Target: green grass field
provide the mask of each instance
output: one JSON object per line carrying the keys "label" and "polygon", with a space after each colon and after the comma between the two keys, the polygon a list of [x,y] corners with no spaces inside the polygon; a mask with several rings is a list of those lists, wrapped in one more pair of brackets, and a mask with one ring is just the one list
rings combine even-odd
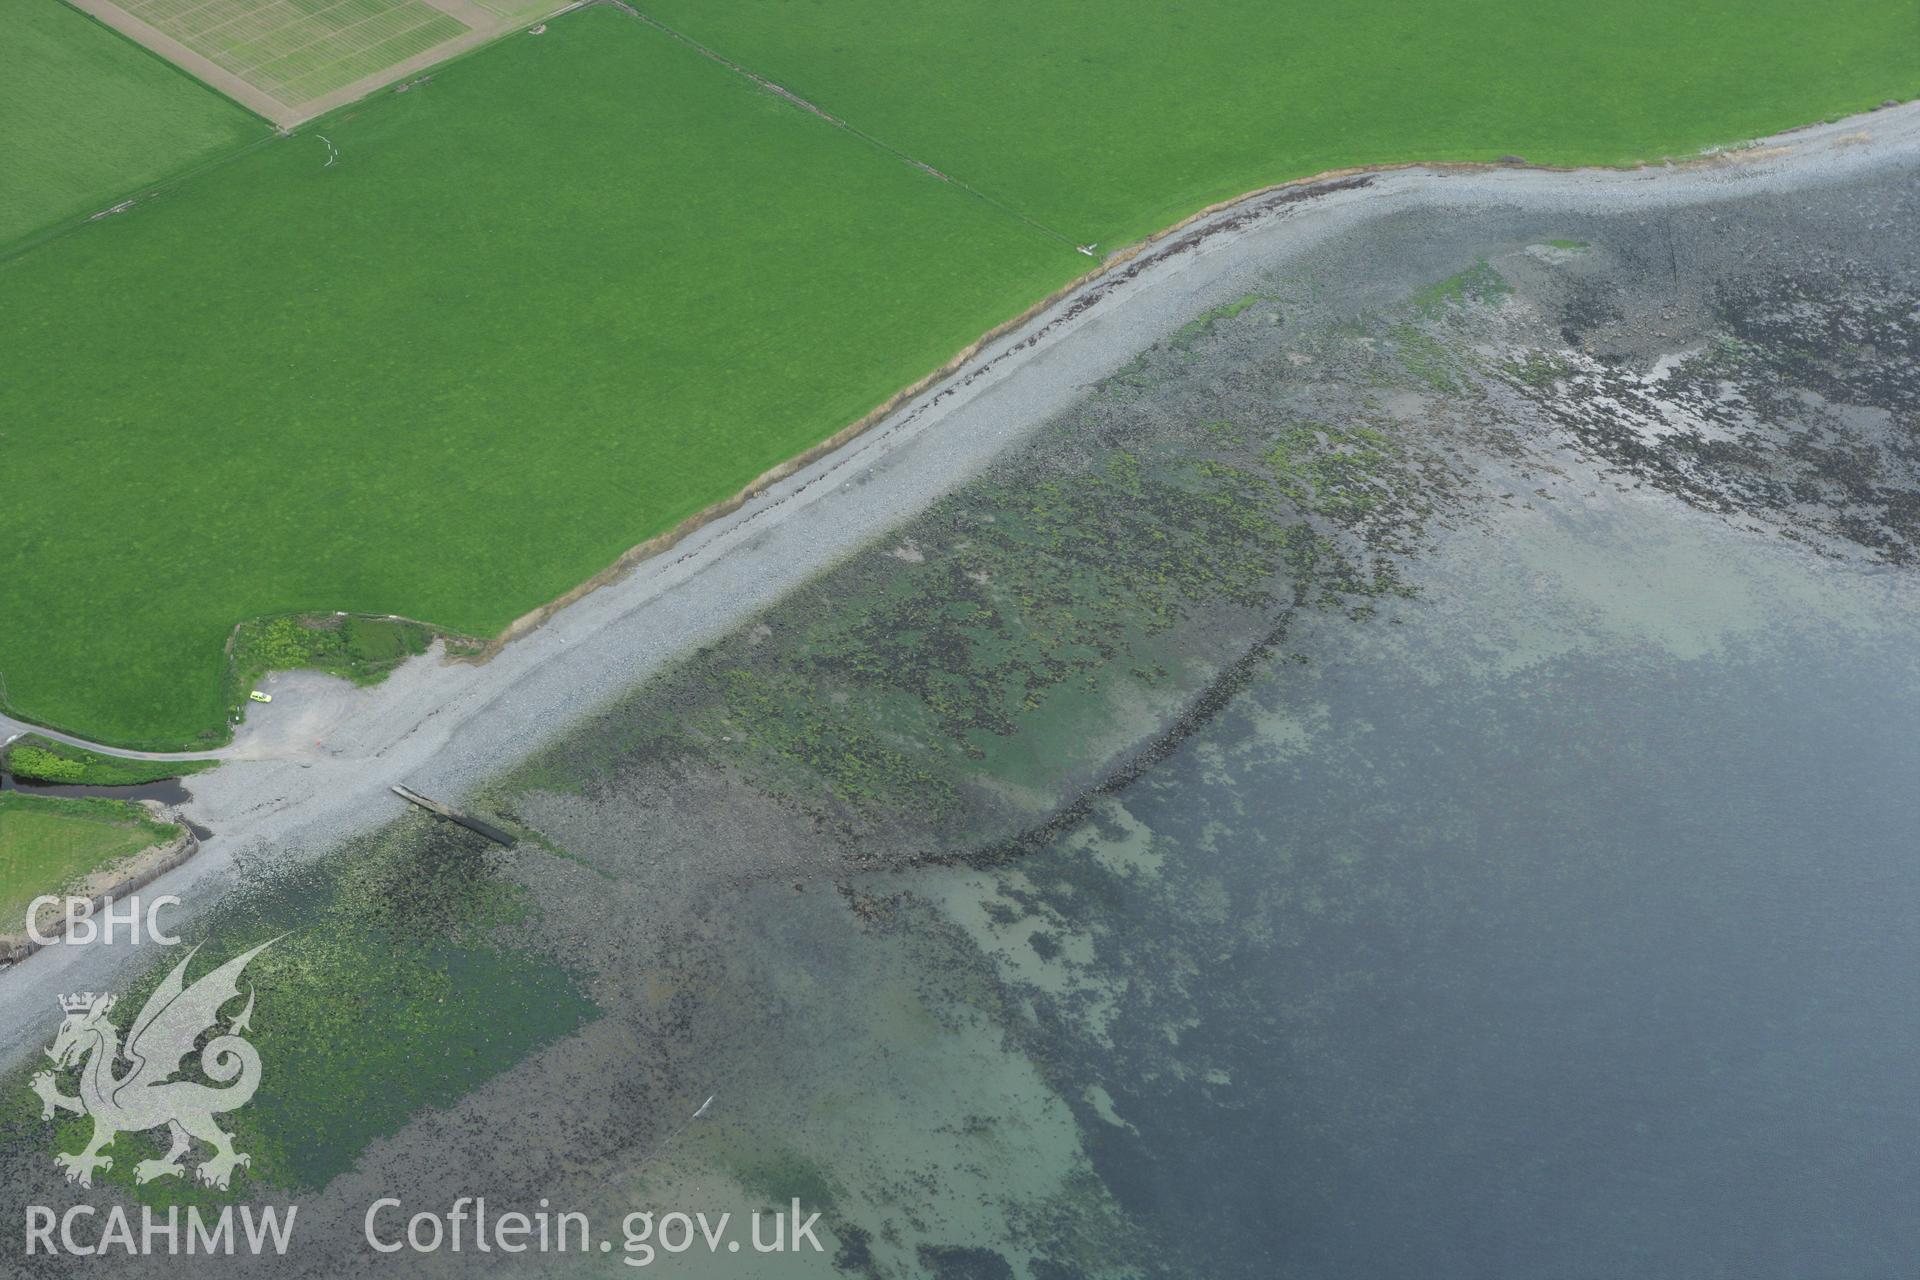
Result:
{"label": "green grass field", "polygon": [[137,189],[267,135],[267,124],[121,36],[55,0],[10,0],[5,7],[5,39],[0,41],[0,250],[40,230],[70,218],[99,211]]}
{"label": "green grass field", "polygon": [[34,377],[0,380],[10,499],[0,513],[0,675],[22,714],[124,745],[181,745],[225,730],[222,645],[243,618],[338,609],[424,618],[454,631],[484,636],[854,418],[1086,264],[1070,250],[735,76],[622,13],[595,8],[442,68],[428,86],[376,99],[213,171],[160,200],[0,265],[0,346]]}
{"label": "green grass field", "polygon": [[[1055,238],[766,93],[640,22],[603,7],[571,15],[442,68],[421,90],[369,100],[197,179],[159,200],[0,265],[0,344],[29,376],[0,382],[11,500],[0,514],[0,674],[18,713],[125,745],[188,746],[224,735],[221,645],[244,618],[339,609],[410,617],[483,636],[848,422],[1088,265]],[[1920,90],[1912,0],[1807,11],[1764,0],[1735,11],[1501,3],[1415,11],[1376,2],[1334,8],[1218,0],[1174,13],[1142,4],[883,9],[870,0],[708,7],[672,0],[655,10],[723,52],[1070,237],[1115,247],[1230,193],[1327,167],[1424,157],[1606,163],[1735,140]]]}
{"label": "green grass field", "polygon": [[1211,202],[1284,179],[1346,166],[1425,159],[1490,160],[1513,153],[1540,164],[1613,164],[1733,142],[1920,93],[1920,4],[1912,0],[1841,0],[1817,6],[1784,0],[1682,6],[1651,0],[1486,0],[1433,4],[1220,0],[1174,7],[1142,0],[940,3],[936,0],[735,0],[648,0],[642,10],[899,147],[1080,240],[1115,246],[1148,234]]}
{"label": "green grass field", "polygon": [[0,794],[0,935],[21,933],[27,908],[34,897],[59,892],[94,871],[178,834],[176,827],[150,819],[139,807],[118,801],[60,799],[10,792]]}
{"label": "green grass field", "polygon": [[420,0],[118,0],[121,7],[288,105],[297,106],[466,32],[466,25]]}

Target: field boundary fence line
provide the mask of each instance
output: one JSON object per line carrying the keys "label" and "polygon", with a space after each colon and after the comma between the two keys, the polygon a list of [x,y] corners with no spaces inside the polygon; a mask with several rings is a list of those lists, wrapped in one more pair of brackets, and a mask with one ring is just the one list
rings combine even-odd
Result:
{"label": "field boundary fence line", "polygon": [[268,127],[260,136],[225,153],[214,155],[195,165],[137,187],[123,190],[114,202],[90,213],[77,213],[64,220],[28,233],[10,242],[0,242],[0,266],[43,244],[101,219],[129,211],[145,201],[164,196],[182,184],[253,153],[291,134],[292,128],[278,126],[261,116],[261,124]]}
{"label": "field boundary fence line", "polygon": [[618,9],[685,45],[707,59],[748,80],[760,88],[815,116],[938,180],[956,187],[1000,212],[1073,249],[1081,250],[1082,246],[1070,236],[1001,201],[960,178],[945,172],[828,111],[798,94],[622,0],[589,0]]}

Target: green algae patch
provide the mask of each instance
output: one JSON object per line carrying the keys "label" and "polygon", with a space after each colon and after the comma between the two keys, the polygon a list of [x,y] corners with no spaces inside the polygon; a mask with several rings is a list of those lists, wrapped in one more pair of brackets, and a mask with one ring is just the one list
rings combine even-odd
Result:
{"label": "green algae patch", "polygon": [[1439,311],[1450,304],[1495,303],[1512,292],[1511,286],[1484,258],[1473,266],[1415,292],[1411,300],[1416,310],[1429,314]]}
{"label": "green algae patch", "polygon": [[[137,1185],[135,1164],[165,1153],[165,1132],[121,1134],[109,1150],[114,1166],[96,1177],[129,1198],[150,1204],[217,1204],[257,1194],[259,1187],[317,1190],[351,1167],[369,1143],[396,1133],[423,1108],[450,1105],[539,1048],[571,1034],[598,1015],[568,972],[515,938],[529,911],[525,891],[497,875],[479,838],[445,824],[410,817],[317,863],[254,879],[186,937],[199,947],[186,975],[188,982],[251,947],[274,940],[245,970],[239,987],[255,994],[250,1038],[264,1064],[258,1092],[248,1105],[223,1118],[239,1149],[253,1158],[225,1192],[176,1177]],[[91,1120],[67,1116],[48,1125],[22,1075],[0,1087],[0,1143],[77,1151],[91,1131]],[[181,948],[165,951],[159,963],[121,995],[115,1020],[129,1022],[164,976],[188,953]],[[195,1058],[189,1057],[185,1078],[201,1078]]]}

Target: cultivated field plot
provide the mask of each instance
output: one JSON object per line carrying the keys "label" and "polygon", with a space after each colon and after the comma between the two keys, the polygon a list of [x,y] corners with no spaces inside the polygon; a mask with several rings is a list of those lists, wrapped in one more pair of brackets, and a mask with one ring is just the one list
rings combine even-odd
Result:
{"label": "cultivated field plot", "polygon": [[99,211],[141,187],[268,134],[266,124],[132,42],[56,0],[9,0],[4,9],[4,38],[0,40],[0,248],[67,218]]}
{"label": "cultivated field plot", "polygon": [[122,8],[290,106],[300,105],[469,31],[464,23],[420,0],[116,0]]}

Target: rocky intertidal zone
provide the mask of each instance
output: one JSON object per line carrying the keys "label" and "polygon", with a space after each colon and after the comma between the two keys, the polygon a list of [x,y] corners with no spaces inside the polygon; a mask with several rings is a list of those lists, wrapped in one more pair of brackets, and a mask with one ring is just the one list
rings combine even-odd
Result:
{"label": "rocky intertidal zone", "polygon": [[[1625,806],[1595,801],[1611,787],[1672,771],[1665,754],[1622,770],[1622,755],[1640,748],[1710,757],[1716,735],[1741,732],[1758,662],[1766,689],[1820,677],[1772,662],[1750,636],[1730,663],[1678,660],[1652,644],[1595,645],[1570,662],[1521,660],[1445,667],[1413,641],[1357,681],[1342,679],[1338,637],[1422,614],[1354,607],[1354,618],[1286,639],[1195,742],[1196,748],[1066,811],[1009,859],[972,858],[962,880],[894,875],[855,879],[853,911],[868,933],[930,937],[959,920],[989,959],[996,1023],[1072,1109],[1093,1169],[1136,1226],[1166,1233],[1132,1262],[1142,1274],[1317,1274],[1319,1225],[1349,1216],[1329,1170],[1398,1166],[1457,1083],[1425,1080],[1418,1055],[1394,1036],[1424,1015],[1392,1010],[1390,976],[1433,963],[1419,939],[1478,928],[1485,887],[1456,890],[1441,851],[1556,848],[1555,875],[1603,877]],[[1243,374],[1263,388],[1242,401],[1288,407],[1285,417],[1248,416],[1267,455],[1330,444],[1323,422],[1354,423],[1400,467],[1417,458],[1446,478],[1408,528],[1426,536],[1507,503],[1576,510],[1488,524],[1472,547],[1557,521],[1633,535],[1633,523],[1697,528],[1703,546],[1745,548],[1724,571],[1733,580],[1763,560],[1825,582],[1825,568],[1780,540],[1846,563],[1834,582],[1883,581],[1913,565],[1920,304],[1909,237],[1879,235],[1872,224],[1907,198],[1903,188],[1853,201],[1752,210],[1745,224],[1721,208],[1677,210],[1656,229],[1594,219],[1569,228],[1517,219],[1432,284],[1309,325],[1289,302],[1323,296],[1334,268],[1271,290],[1236,319],[1278,356],[1226,373],[1204,364],[1210,334],[1188,351],[1196,404]],[[1423,571],[1421,535],[1377,553],[1407,571],[1396,589],[1444,590],[1461,576]],[[1690,569],[1622,541],[1603,546],[1622,576],[1686,579]],[[1733,789],[1676,803],[1726,806],[1705,825],[1723,831],[1756,821],[1751,797]],[[1775,618],[1778,630],[1848,626],[1815,610]],[[1496,607],[1525,610],[1546,587],[1522,581]],[[1514,777],[1534,785],[1479,813],[1474,804]],[[1539,760],[1565,767],[1553,786],[1537,786]],[[1103,1274],[1097,1255],[1060,1252],[1091,1274]],[[1354,496],[1368,487],[1347,474],[1333,487]],[[1372,1089],[1334,1084],[1366,1074]]]}
{"label": "rocky intertidal zone", "polygon": [[[1916,551],[1916,357],[1920,296],[1896,213],[1914,202],[1906,185],[1890,182],[1850,212],[1785,202],[1735,217],[1724,205],[1676,209],[1648,219],[1510,217],[1441,258],[1430,245],[1409,254],[1407,218],[1393,218],[1337,255],[1267,277],[1145,352],[988,471],[900,530],[649,685],[499,787],[497,804],[531,830],[592,863],[621,872],[697,862],[717,820],[734,842],[806,849],[850,868],[993,856],[1047,831],[1167,749],[1229,695],[1249,663],[1283,650],[1288,621],[1304,608],[1367,615],[1380,597],[1405,592],[1405,566],[1433,534],[1575,459],[1625,488],[1654,486],[1694,506],[1840,554],[1908,564]],[[1453,268],[1398,291],[1347,287],[1360,263],[1400,256]]]}
{"label": "rocky intertidal zone", "polygon": [[[1269,815],[1200,807],[1175,841],[1130,814],[1251,762],[1204,751],[1175,777],[1156,767],[1220,717],[1251,716],[1295,683],[1309,703],[1334,635],[1394,625],[1450,532],[1518,506],[1684,504],[1708,523],[1866,563],[1906,564],[1913,548],[1915,287],[1905,242],[1862,224],[1908,197],[1894,188],[1844,206],[1676,209],[1656,221],[1510,214],[1451,231],[1442,249],[1419,218],[1392,219],[1310,267],[1271,273],[1144,353],[975,482],[646,688],[497,786],[493,801],[552,851],[598,872],[619,904],[656,923],[652,936],[591,957],[603,979],[646,972],[645,990],[675,993],[657,1008],[623,981],[597,984],[611,1021],[632,1025],[689,1079],[725,1068],[731,1088],[787,1089],[798,1149],[841,1189],[834,1224],[848,1274],[892,1274],[873,1259],[969,1246],[982,1265],[1125,1272],[1087,1239],[1124,1240],[1134,1269],[1161,1275],[1112,1224],[1153,1200],[1150,1153],[1188,1123],[1214,1123],[1246,1071],[1194,1025],[1205,1015],[1253,1038],[1274,1035],[1269,993],[1236,960],[1304,945],[1270,918],[1280,902],[1313,916],[1353,887],[1356,850]],[[1036,1218],[1028,1190],[967,1181],[1002,1146],[1059,1121],[1057,1110],[952,1125],[953,1151],[908,1126],[834,1137],[835,1081],[890,1079],[921,1042],[866,1021],[869,1003],[929,1020],[938,1054],[968,1053],[980,1028],[1071,1111],[1078,1139],[1055,1171],[1073,1193]],[[1336,1079],[1348,1064],[1319,1040],[1328,1011],[1372,981],[1361,971],[1326,976],[1328,1008],[1288,1006],[1289,1070]],[[631,1159],[666,1186],[742,1160],[720,1149]],[[1377,1096],[1339,1123],[1380,1139],[1412,1112],[1411,1096]],[[598,893],[547,891],[534,889],[572,934],[600,909]],[[1215,837],[1251,825],[1248,862],[1224,872]],[[963,1197],[983,1215],[964,1229],[944,1209]],[[992,1082],[1007,1060],[989,1055],[970,1068]],[[1452,728],[1418,748],[1445,755]],[[1408,669],[1404,700],[1427,678]]]}
{"label": "rocky intertidal zone", "polygon": [[1819,277],[1732,282],[1712,294],[1713,319],[1686,349],[1658,357],[1650,366],[1600,359],[1578,348],[1526,348],[1509,358],[1508,377],[1552,423],[1598,457],[1707,511],[1745,514],[1831,554],[1860,554],[1892,564],[1913,564],[1920,542],[1920,440],[1916,440],[1914,392],[1920,385],[1920,298],[1885,281]]}
{"label": "rocky intertidal zone", "polygon": [[1594,240],[1530,246],[1495,259],[1517,289],[1509,304],[1473,321],[1471,343],[1484,368],[1522,397],[1508,412],[1535,440],[1546,437],[1690,504],[1805,543],[1824,554],[1891,565],[1911,565],[1920,549],[1920,298],[1911,228],[1920,210],[1911,181],[1886,179],[1858,201],[1782,202],[1737,216],[1713,207],[1676,211],[1654,225],[1600,226]]}
{"label": "rocky intertidal zone", "polygon": [[[758,843],[807,844],[858,867],[981,854],[1015,840],[1174,741],[1224,695],[1252,654],[1272,652],[1299,609],[1368,612],[1378,598],[1404,591],[1401,567],[1456,498],[1461,479],[1435,437],[1405,429],[1429,384],[1395,360],[1391,325],[1367,323],[1353,333],[1296,331],[1285,292],[1251,294],[1209,313],[1145,354],[979,479],[724,640],[701,652],[518,773],[500,803],[516,818],[594,863],[658,864],[662,842],[710,843],[711,822],[682,820],[689,795],[730,796],[722,823],[753,822]],[[1370,393],[1351,396],[1346,376],[1363,369]]]}

